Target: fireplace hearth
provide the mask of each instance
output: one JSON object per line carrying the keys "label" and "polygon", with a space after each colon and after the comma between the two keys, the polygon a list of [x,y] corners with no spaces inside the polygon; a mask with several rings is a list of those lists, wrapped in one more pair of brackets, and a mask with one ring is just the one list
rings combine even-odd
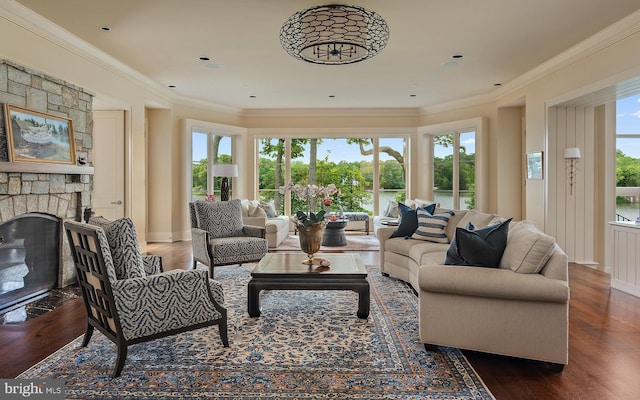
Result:
{"label": "fireplace hearth", "polygon": [[60,268],[62,261],[61,251],[62,247],[62,221],[57,217],[42,213],[25,213],[0,224],[0,313],[8,311],[45,294],[57,286]]}

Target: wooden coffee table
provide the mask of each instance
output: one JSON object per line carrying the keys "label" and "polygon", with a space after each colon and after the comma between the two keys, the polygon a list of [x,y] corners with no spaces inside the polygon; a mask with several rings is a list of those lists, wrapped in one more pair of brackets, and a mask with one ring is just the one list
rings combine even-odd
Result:
{"label": "wooden coffee table", "polygon": [[318,255],[331,261],[331,267],[309,266],[301,263],[308,257],[302,253],[268,253],[251,273],[252,277],[248,284],[248,312],[251,317],[260,317],[260,290],[351,290],[357,292],[359,296],[357,316],[364,319],[368,317],[370,309],[370,288],[367,278],[367,272],[358,254],[322,254]]}

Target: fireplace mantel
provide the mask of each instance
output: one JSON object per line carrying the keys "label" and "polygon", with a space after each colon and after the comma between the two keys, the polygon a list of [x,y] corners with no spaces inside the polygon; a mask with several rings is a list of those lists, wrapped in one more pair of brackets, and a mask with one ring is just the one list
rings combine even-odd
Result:
{"label": "fireplace mantel", "polygon": [[10,172],[33,173],[65,174],[74,175],[74,174],[81,175],[94,175],[94,168],[89,166],[81,166],[61,164],[18,162],[0,162],[0,172]]}

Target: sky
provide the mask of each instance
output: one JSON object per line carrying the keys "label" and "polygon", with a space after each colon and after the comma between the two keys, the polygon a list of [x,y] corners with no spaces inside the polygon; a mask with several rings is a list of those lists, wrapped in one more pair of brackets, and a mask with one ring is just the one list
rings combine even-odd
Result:
{"label": "sky", "polygon": [[[616,109],[617,113],[616,120],[616,132],[618,135],[631,134],[640,135],[640,95],[635,95],[624,99],[618,100]],[[621,149],[624,154],[636,158],[640,158],[640,139],[631,140],[617,139],[617,148]]]}

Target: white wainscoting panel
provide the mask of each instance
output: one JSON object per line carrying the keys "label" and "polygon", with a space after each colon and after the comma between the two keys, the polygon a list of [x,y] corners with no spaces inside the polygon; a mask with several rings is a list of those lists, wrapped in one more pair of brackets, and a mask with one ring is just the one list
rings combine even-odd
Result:
{"label": "white wainscoting panel", "polygon": [[611,278],[611,286],[616,289],[620,290],[638,297],[640,297],[640,254],[638,250],[640,247],[640,225],[636,225],[632,222],[609,222],[613,232],[613,237],[614,247],[613,251],[614,255],[614,260]]}

